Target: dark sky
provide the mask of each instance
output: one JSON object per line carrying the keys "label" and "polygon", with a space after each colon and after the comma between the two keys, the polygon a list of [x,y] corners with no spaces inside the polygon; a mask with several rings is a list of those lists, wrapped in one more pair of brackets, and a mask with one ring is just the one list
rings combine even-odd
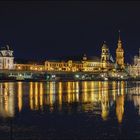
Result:
{"label": "dark sky", "polygon": [[88,1],[76,2],[72,1],[68,2],[60,1],[32,1],[28,2],[20,1],[11,2],[5,1],[7,2],[0,2],[0,47],[8,43],[14,50],[15,57],[20,58],[37,59],[39,60],[52,59],[69,56],[79,56],[85,53],[90,56],[100,56],[102,46],[104,39],[108,45],[113,56],[115,56],[115,50],[117,46],[118,36],[118,30],[121,29],[121,36],[125,53],[125,58],[126,62],[130,62],[134,55],[138,53],[138,50],[140,46],[140,2],[131,2],[127,1],[121,2],[107,1],[109,2],[101,1]]}

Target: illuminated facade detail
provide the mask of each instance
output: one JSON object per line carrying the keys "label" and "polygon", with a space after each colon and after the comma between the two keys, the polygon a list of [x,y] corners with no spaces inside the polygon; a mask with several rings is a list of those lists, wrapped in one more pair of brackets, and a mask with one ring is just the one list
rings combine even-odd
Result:
{"label": "illuminated facade detail", "polygon": [[116,51],[116,63],[121,67],[119,68],[123,69],[125,64],[124,63],[124,49],[122,47],[122,42],[120,38],[120,30],[119,32],[119,36],[118,45]]}
{"label": "illuminated facade detail", "polygon": [[89,60],[86,56],[86,60],[85,57],[83,57],[82,64],[83,65],[82,69],[83,67],[82,71],[89,72],[87,71],[91,72],[89,71],[95,72],[99,72],[100,71],[101,63],[99,58],[98,57],[94,57],[90,59]]}
{"label": "illuminated facade detail", "polygon": [[14,62],[13,51],[9,48],[8,44],[6,47],[2,47],[0,51],[0,69],[8,69],[6,70],[14,69]]}
{"label": "illuminated facade detail", "polygon": [[104,43],[102,47],[101,60],[101,68],[103,69],[107,69],[109,65],[109,49],[105,42]]}
{"label": "illuminated facade detail", "polygon": [[45,61],[45,70],[50,71],[71,71],[75,72],[76,71],[80,71],[82,68],[82,63],[78,62],[80,61],[75,61],[69,60],[67,61]]}
{"label": "illuminated facade detail", "polygon": [[18,70],[24,70],[27,71],[25,70],[32,71],[44,71],[44,65],[32,64],[15,64],[15,69]]}

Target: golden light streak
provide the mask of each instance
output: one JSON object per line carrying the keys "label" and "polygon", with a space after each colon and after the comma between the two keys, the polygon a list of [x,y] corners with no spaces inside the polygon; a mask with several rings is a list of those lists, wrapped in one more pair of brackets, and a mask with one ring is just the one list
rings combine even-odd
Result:
{"label": "golden light streak", "polygon": [[22,85],[23,83],[22,82],[18,82],[18,105],[19,113],[21,111],[22,107]]}
{"label": "golden light streak", "polygon": [[38,82],[35,82],[35,109],[38,109],[39,108],[38,99]]}
{"label": "golden light streak", "polygon": [[30,93],[29,97],[30,99],[29,98],[30,106],[31,110],[35,109],[34,108],[33,102],[34,104],[33,97],[33,82],[30,82],[29,86],[30,84],[30,90],[29,95]]}
{"label": "golden light streak", "polygon": [[44,83],[40,82],[40,107],[43,108],[43,93],[44,95],[43,90],[43,84]]}
{"label": "golden light streak", "polygon": [[122,120],[124,112],[124,95],[121,95],[117,97],[116,102],[116,115],[119,123],[122,123]]}

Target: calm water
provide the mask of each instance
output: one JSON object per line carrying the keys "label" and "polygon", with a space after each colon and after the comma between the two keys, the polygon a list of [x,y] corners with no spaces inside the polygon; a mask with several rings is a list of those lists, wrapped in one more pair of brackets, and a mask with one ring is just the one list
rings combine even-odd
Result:
{"label": "calm water", "polygon": [[34,82],[0,83],[0,140],[10,139],[11,136],[15,140],[20,140],[35,139],[39,140],[46,139],[89,139],[112,138],[129,139],[134,138],[140,139],[140,82],[135,82],[131,83],[122,81],[118,82],[107,82],[109,81],[101,82],[88,82]]}

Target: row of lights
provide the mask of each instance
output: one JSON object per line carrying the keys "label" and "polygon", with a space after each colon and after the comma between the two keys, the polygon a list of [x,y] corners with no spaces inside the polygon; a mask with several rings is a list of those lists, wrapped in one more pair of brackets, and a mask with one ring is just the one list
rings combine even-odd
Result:
{"label": "row of lights", "polygon": [[[30,70],[43,70],[42,66],[41,68],[39,68],[35,67],[34,69],[34,67],[30,67]],[[20,66],[18,66],[18,70],[22,70],[24,69]]]}

